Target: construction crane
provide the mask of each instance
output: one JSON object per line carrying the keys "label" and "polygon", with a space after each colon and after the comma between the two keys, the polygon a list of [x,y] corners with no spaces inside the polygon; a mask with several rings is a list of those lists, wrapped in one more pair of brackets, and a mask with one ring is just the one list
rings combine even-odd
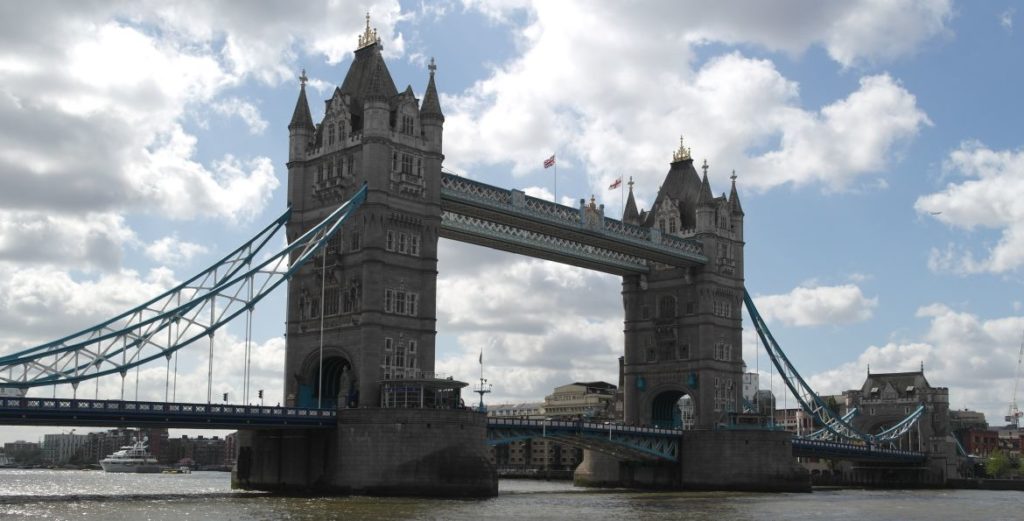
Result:
{"label": "construction crane", "polygon": [[1024,358],[1024,338],[1022,338],[1021,346],[1019,352],[1014,383],[1014,388],[1007,416],[1005,418],[1009,425],[1015,429],[1019,429],[1020,420],[1022,413],[1017,404],[1017,394],[1020,382],[1022,361]]}

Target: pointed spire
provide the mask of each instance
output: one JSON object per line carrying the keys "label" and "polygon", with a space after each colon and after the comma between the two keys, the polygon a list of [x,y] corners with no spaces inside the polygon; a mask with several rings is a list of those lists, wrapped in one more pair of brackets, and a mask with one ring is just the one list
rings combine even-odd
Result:
{"label": "pointed spire", "polygon": [[305,92],[305,86],[308,80],[304,68],[299,78],[300,82],[300,92],[293,114],[291,121],[288,127],[290,130],[294,128],[315,128],[311,116]]}
{"label": "pointed spire", "polygon": [[732,184],[730,195],[728,200],[733,213],[743,215],[744,213],[741,206],[736,187],[736,174],[734,169],[731,176]]}
{"label": "pointed spire", "polygon": [[428,66],[429,72],[429,79],[428,84],[420,110],[421,115],[434,115],[439,116],[442,121],[444,120],[440,105],[434,78],[437,65],[432,57]]}
{"label": "pointed spire", "polygon": [[697,205],[709,205],[713,203],[714,197],[710,187],[710,185],[707,174],[707,168],[704,168],[704,172],[699,195],[697,201]]}
{"label": "pointed spire", "polygon": [[639,225],[640,221],[640,218],[634,198],[633,189],[634,182],[631,176],[628,183],[629,191],[623,214],[622,221],[627,224]]}

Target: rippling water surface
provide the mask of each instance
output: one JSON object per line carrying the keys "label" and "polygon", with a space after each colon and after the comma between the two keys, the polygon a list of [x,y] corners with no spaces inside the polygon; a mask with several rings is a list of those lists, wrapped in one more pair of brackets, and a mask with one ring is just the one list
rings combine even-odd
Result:
{"label": "rippling water surface", "polygon": [[362,520],[543,520],[582,519],[587,521],[666,520],[896,520],[1024,520],[1024,492],[1000,491],[895,491],[827,490],[807,494],[655,493],[578,489],[565,482],[502,480],[499,497],[485,500],[449,500],[355,497],[333,498],[290,498],[230,491],[228,473],[198,472],[191,474],[108,474],[98,471],[0,470],[0,520],[73,519],[122,520],[310,520],[333,519]]}

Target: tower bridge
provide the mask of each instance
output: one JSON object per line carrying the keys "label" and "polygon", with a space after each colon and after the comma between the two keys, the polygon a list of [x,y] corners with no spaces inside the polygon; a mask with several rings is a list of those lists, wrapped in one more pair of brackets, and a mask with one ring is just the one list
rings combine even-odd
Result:
{"label": "tower bridge", "polygon": [[[324,119],[313,123],[302,74],[295,109],[289,125],[287,211],[267,228],[203,272],[142,305],[94,327],[0,359],[0,387],[29,388],[71,383],[72,398],[0,398],[0,421],[7,424],[144,425],[238,428],[241,449],[234,484],[247,489],[394,494],[485,496],[496,494],[497,480],[485,447],[531,436],[551,437],[587,449],[576,480],[584,484],[668,487],[806,490],[810,484],[793,455],[828,455],[909,465],[930,479],[945,479],[948,465],[937,472],[920,462],[940,446],[900,448],[895,443],[914,432],[925,407],[873,433],[831,410],[798,374],[754,307],[744,285],[744,217],[734,174],[729,195],[713,196],[705,161],[699,175],[688,148],[681,142],[649,212],[637,209],[631,182],[622,220],[612,218],[592,199],[572,208],[442,171],[443,116],[436,87],[432,60],[422,102],[409,87],[399,93],[382,58],[380,41],[367,25],[345,79],[324,102]],[[463,383],[435,374],[436,305],[437,243],[442,237],[622,276],[624,343],[620,367],[623,425],[558,422],[496,422],[459,405]],[[285,384],[282,408],[212,405],[213,335],[231,320],[244,316],[250,324],[254,305],[280,285],[287,285]],[[785,383],[822,429],[804,440],[775,430],[729,428],[741,410],[742,342],[741,310],[744,305]],[[171,361],[182,348],[210,341],[208,404],[177,404],[168,390]],[[129,369],[162,362],[168,366],[164,403],[124,401],[123,381]],[[109,401],[79,397],[81,383],[121,374],[122,400]],[[678,405],[683,399],[694,411],[691,429],[681,430]],[[283,229],[289,246],[276,253],[268,251],[273,234]]]}

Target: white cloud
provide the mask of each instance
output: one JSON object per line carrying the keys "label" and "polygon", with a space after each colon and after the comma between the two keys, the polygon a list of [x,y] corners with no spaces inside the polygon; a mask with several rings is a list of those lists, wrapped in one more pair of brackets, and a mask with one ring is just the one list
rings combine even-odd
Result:
{"label": "white cloud", "polygon": [[999,229],[1002,234],[997,244],[989,247],[985,258],[977,258],[974,252],[952,244],[943,249],[932,249],[928,266],[934,271],[950,271],[963,274],[990,273],[1003,273],[1016,270],[1024,263],[1024,205],[1019,196],[1024,190],[1024,150],[993,150],[976,141],[961,143],[959,148],[951,153],[945,164],[947,172],[957,174],[965,179],[947,184],[941,191],[917,198],[914,207],[920,214],[929,216],[949,226],[970,231],[976,228]]}
{"label": "white cloud", "polygon": [[[527,25],[517,32],[523,52],[460,94],[441,96],[446,109],[446,148],[449,164],[458,170],[470,170],[473,165],[511,163],[514,175],[537,172],[548,150],[560,150],[567,161],[579,157],[595,193],[610,197],[607,180],[624,173],[636,177],[639,187],[659,185],[679,133],[685,134],[698,161],[706,157],[711,161],[713,174],[737,169],[747,187],[766,189],[788,183],[821,185],[825,190],[845,190],[884,172],[902,145],[930,122],[910,92],[886,73],[863,77],[856,91],[817,110],[802,109],[797,84],[783,76],[769,60],[749,58],[737,52],[717,56],[694,68],[694,42],[706,40],[731,41],[702,25],[700,31],[686,24],[703,24],[704,9],[689,12],[679,3],[641,10],[615,4],[596,6],[560,2],[536,4]],[[729,24],[706,22],[719,31]],[[562,168],[574,170],[568,161]]]}
{"label": "white cloud", "polygon": [[[569,12],[588,21],[595,17],[615,20],[621,25],[655,34],[671,34],[680,41],[699,43],[711,41],[732,44],[748,43],[797,55],[812,46],[822,46],[834,60],[846,67],[863,63],[890,60],[913,54],[923,43],[948,32],[946,25],[953,16],[952,0],[829,0],[810,3],[797,0],[752,3],[741,0],[706,2],[668,0],[645,3],[643,8],[613,3],[602,5],[584,2],[558,2],[557,7],[541,1],[519,0],[484,1],[462,0],[466,8],[475,9],[496,22],[511,23],[511,15],[521,11],[538,20]],[[566,18],[565,23],[571,24],[574,20]]]}
{"label": "white cloud", "polygon": [[0,211],[0,260],[11,265],[22,264],[28,266],[57,266],[82,270],[116,270],[120,265],[124,247],[136,241],[135,234],[125,223],[121,216],[113,213],[89,213],[79,218],[30,210],[20,211]]}
{"label": "white cloud", "polygon": [[870,319],[878,303],[878,298],[866,298],[859,287],[853,284],[835,286],[797,287],[787,294],[760,296],[755,298],[755,302],[764,319],[768,321],[777,320],[784,324],[794,326],[812,326],[834,324],[847,324]]}
{"label": "white cloud", "polygon": [[256,135],[264,132],[269,125],[267,121],[263,119],[258,108],[253,104],[238,98],[233,97],[220,101],[216,102],[212,105],[214,110],[221,115],[230,116],[237,116],[241,119],[248,125],[250,134]]}
{"label": "white cloud", "polygon": [[917,317],[930,319],[930,327],[918,341],[890,342],[882,346],[869,346],[856,360],[810,377],[809,382],[812,388],[821,393],[836,393],[860,386],[869,365],[872,373],[916,371],[924,364],[926,376],[932,385],[949,388],[951,408],[968,407],[985,412],[990,425],[999,425],[1009,403],[1024,323],[1024,317],[1017,316],[991,319],[983,319],[973,314],[954,310],[943,304],[933,304],[919,308]]}
{"label": "white cloud", "polygon": [[98,323],[125,310],[132,308],[176,284],[173,273],[165,268],[154,269],[144,275],[132,270],[122,270],[89,278],[74,277],[66,271],[47,267],[13,267],[0,264],[0,353],[6,353],[35,344],[55,339]]}
{"label": "white cloud", "polygon": [[145,246],[145,254],[150,258],[159,263],[177,265],[188,263],[194,256],[207,253],[208,249],[202,245],[181,240],[174,236],[166,236]]}
{"label": "white cloud", "polygon": [[1000,14],[999,19],[1000,25],[1008,32],[1012,32],[1013,26],[1013,18],[1015,14],[1015,9],[1012,8],[1008,8]]}

